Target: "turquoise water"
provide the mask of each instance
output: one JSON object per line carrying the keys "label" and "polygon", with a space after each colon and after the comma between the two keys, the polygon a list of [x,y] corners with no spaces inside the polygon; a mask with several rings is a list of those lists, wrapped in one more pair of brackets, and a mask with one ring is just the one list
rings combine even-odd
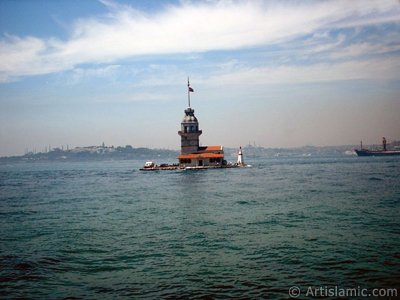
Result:
{"label": "turquoise water", "polygon": [[373,288],[400,288],[400,158],[337,157],[274,158],[250,161],[252,168],[187,171],[139,172],[142,161],[23,163],[0,165],[0,297],[9,298],[57,299],[70,298],[101,299],[130,298],[199,298],[203,299],[250,298],[287,299],[290,286],[298,286],[303,290],[309,286],[331,286]]}

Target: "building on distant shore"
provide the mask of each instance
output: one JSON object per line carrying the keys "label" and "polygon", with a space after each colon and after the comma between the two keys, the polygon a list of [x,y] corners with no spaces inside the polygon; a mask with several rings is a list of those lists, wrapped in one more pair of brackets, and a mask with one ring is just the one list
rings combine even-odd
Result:
{"label": "building on distant shore", "polygon": [[181,130],[177,132],[181,137],[181,153],[178,157],[179,161],[179,166],[184,168],[187,167],[219,166],[225,165],[227,163],[224,159],[224,151],[222,146],[200,146],[199,137],[203,132],[199,128],[199,123],[190,104],[190,93],[194,91],[190,86],[189,79],[188,81],[188,108],[184,110],[185,114],[181,123]]}

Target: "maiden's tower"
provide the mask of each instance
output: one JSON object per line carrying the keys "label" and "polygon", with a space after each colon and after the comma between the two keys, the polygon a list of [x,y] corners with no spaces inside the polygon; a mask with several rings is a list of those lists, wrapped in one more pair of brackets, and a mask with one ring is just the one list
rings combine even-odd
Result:
{"label": "maiden's tower", "polygon": [[190,93],[195,91],[190,86],[189,79],[188,81],[188,108],[184,112],[185,114],[181,123],[181,130],[177,132],[181,137],[181,153],[178,157],[179,161],[179,165],[181,168],[194,167],[216,167],[226,165],[226,161],[224,159],[224,152],[222,146],[200,146],[199,137],[203,132],[199,128],[199,123],[190,104]]}
{"label": "maiden's tower", "polygon": [[181,123],[181,127],[178,133],[181,138],[181,154],[177,157],[180,163],[171,165],[167,164],[156,165],[153,161],[148,161],[141,170],[145,171],[162,170],[193,169],[224,168],[228,168],[243,167],[247,166],[243,161],[243,156],[241,148],[239,150],[237,163],[227,163],[224,157],[224,152],[223,147],[219,145],[209,146],[201,146],[200,143],[199,138],[202,133],[200,129],[198,120],[195,115],[195,110],[191,107],[190,98],[190,94],[195,91],[191,87],[188,78],[188,106],[184,111],[184,116]]}

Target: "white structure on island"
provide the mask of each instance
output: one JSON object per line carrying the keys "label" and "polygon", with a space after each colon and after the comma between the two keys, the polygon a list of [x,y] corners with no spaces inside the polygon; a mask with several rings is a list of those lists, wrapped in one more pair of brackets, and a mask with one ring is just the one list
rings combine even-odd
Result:
{"label": "white structure on island", "polygon": [[243,159],[242,148],[240,147],[238,154],[237,161],[237,165],[241,166],[245,165]]}

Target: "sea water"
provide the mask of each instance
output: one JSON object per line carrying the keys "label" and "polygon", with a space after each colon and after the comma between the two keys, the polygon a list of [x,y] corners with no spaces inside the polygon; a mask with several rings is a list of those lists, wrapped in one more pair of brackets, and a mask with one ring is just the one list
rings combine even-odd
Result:
{"label": "sea water", "polygon": [[335,157],[304,157],[252,159],[250,168],[176,171],[140,172],[142,161],[72,162],[41,162],[4,164],[0,165],[0,298],[56,299],[71,298],[97,299],[190,298],[213,299],[240,298],[289,298],[288,290],[294,286],[300,289],[302,298],[310,287],[371,289],[376,288],[399,288],[400,278],[400,159],[396,157],[387,158],[339,156]]}

